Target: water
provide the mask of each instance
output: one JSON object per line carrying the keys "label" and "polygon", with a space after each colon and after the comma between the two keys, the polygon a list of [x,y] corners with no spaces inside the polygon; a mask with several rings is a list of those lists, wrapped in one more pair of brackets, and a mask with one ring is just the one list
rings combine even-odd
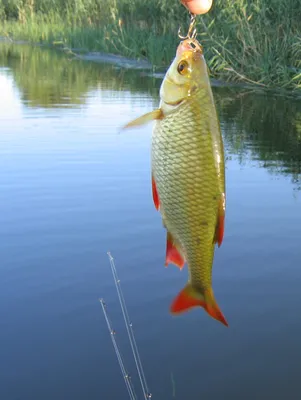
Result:
{"label": "water", "polygon": [[150,179],[150,151],[151,125],[121,133],[117,132],[121,125],[157,106],[160,81],[145,77],[134,71],[123,71],[110,66],[85,63],[52,52],[20,46],[0,45],[0,289],[0,398],[4,400],[126,399],[127,395],[98,299],[104,297],[117,335],[117,339],[138,392],[139,388],[106,252],[110,250],[114,256],[153,399],[272,399],[298,398],[301,351],[300,282],[300,236],[301,216],[300,187],[301,147],[301,102],[279,96],[256,94],[249,90],[214,89],[225,142],[227,161],[227,217],[224,243],[216,252],[213,273],[213,285],[217,300],[230,325],[228,329],[207,316],[203,310],[196,310],[177,318],[169,316],[169,304],[187,280],[187,267],[181,272],[175,267],[164,268],[165,234],[160,218],[152,203]]}

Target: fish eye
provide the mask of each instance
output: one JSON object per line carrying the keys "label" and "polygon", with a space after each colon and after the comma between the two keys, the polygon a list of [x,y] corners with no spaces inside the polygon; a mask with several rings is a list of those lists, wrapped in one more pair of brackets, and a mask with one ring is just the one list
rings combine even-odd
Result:
{"label": "fish eye", "polygon": [[189,66],[188,62],[184,60],[183,60],[179,62],[177,69],[178,73],[182,75],[186,74]]}

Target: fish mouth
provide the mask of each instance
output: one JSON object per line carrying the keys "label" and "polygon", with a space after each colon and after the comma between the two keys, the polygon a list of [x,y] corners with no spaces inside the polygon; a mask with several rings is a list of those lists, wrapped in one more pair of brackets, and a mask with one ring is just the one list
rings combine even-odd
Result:
{"label": "fish mouth", "polygon": [[198,53],[202,54],[203,52],[202,47],[199,42],[195,39],[188,38],[188,39],[183,40],[179,45],[177,49],[177,55],[180,56],[186,51],[191,51],[194,53]]}

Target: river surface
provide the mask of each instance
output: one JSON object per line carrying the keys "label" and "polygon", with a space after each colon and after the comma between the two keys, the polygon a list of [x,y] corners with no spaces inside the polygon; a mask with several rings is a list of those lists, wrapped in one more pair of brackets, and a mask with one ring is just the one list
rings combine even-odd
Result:
{"label": "river surface", "polygon": [[224,243],[216,250],[213,271],[213,288],[219,305],[228,320],[229,329],[212,319],[200,308],[174,318],[169,313],[169,304],[187,281],[187,267],[182,271],[173,266],[164,267],[166,234],[152,201],[150,178],[151,125],[119,133],[119,126],[157,106],[160,79],[149,78],[138,71],[125,71],[112,66],[79,61],[62,54],[24,46],[1,44],[0,53],[0,394],[1,400],[99,400],[124,399],[128,396],[99,300],[104,297],[116,338],[139,399],[143,399],[123,320],[107,254],[111,250],[118,271],[149,388],[155,400],[236,400],[299,399],[301,366],[301,244],[301,199],[300,195],[301,147],[301,102],[272,94],[258,94],[248,89],[213,88],[221,123],[226,153],[227,209]]}

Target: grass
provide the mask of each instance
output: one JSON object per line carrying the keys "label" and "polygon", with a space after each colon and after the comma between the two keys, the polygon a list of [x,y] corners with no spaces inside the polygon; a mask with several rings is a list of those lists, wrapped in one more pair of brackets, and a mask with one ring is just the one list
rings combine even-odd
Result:
{"label": "grass", "polygon": [[[43,51],[35,46],[23,46],[4,44],[0,46],[0,66],[8,67],[7,72],[12,78],[22,101],[27,107],[48,109],[76,107],[80,109],[85,106],[95,88],[101,89],[109,102],[120,101],[124,96],[124,101],[132,106],[148,104],[149,110],[158,107],[160,79],[142,76],[134,70],[122,69],[112,69],[110,65],[105,64],[100,67],[95,63],[78,60],[72,63],[73,57],[68,57],[62,52],[55,52]],[[301,190],[301,102],[292,96],[277,95],[254,89],[239,89],[220,86],[213,88],[217,109],[223,129],[226,152],[229,157],[235,155],[242,165],[249,162],[249,158],[258,163],[272,174],[281,174],[290,178],[294,186],[294,190]],[[129,92],[134,95],[129,97]]]}
{"label": "grass", "polygon": [[[156,68],[167,67],[174,56],[179,39],[177,33],[179,26],[188,29],[188,14],[177,0],[50,0],[0,0],[0,35],[18,39],[28,40],[35,43],[60,44],[73,48],[114,53],[138,59],[147,58]],[[215,0],[212,10],[207,15],[198,17],[198,37],[204,46],[205,56],[212,75],[216,78],[226,81],[244,81],[261,87],[297,90],[301,88],[301,9],[299,0]]]}

